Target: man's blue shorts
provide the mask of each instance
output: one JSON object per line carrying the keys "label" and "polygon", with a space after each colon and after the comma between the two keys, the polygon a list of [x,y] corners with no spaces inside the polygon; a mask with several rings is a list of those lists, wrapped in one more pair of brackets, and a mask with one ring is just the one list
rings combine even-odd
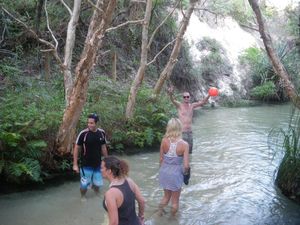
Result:
{"label": "man's blue shorts", "polygon": [[93,185],[99,187],[103,185],[103,180],[102,175],[100,169],[100,167],[96,168],[88,167],[82,167],[80,170],[80,174],[81,178],[80,183],[81,183],[80,187],[85,190],[91,185]]}

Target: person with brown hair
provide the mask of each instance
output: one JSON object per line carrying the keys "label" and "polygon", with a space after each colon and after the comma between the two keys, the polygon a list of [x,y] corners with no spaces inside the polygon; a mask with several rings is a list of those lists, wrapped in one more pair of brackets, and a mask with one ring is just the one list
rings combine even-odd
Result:
{"label": "person with brown hair", "polygon": [[[129,167],[127,163],[123,160],[121,160],[114,156],[109,156],[104,158],[102,162],[101,167],[102,176],[110,182],[109,188],[104,196],[103,205],[104,209],[108,212],[109,221],[109,225],[140,225],[144,224],[144,215],[145,201],[143,197],[137,184],[133,180],[128,177]],[[138,215],[136,214],[135,207],[135,200],[138,204]]]}
{"label": "person with brown hair", "polygon": [[182,139],[182,125],[181,121],[177,118],[173,118],[169,120],[164,138],[162,140],[160,148],[160,157],[159,182],[160,186],[164,189],[164,195],[160,203],[159,209],[159,213],[162,214],[164,206],[168,205],[171,198],[172,210],[171,212],[173,216],[177,213],[179,205],[179,199],[181,191],[182,186],[184,182],[184,174],[188,173],[190,168],[189,163],[189,152],[188,143]]}

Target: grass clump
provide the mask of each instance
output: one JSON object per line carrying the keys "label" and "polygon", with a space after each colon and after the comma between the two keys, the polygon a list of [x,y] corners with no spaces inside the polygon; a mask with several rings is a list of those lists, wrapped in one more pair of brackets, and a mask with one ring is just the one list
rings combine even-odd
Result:
{"label": "grass clump", "polygon": [[275,137],[275,145],[274,144],[271,146],[275,146],[279,149],[283,156],[279,166],[275,180],[276,184],[285,195],[300,202],[300,114],[299,109],[294,108],[292,111],[289,124],[287,130],[281,129],[278,131],[274,131],[274,130],[270,133],[270,137]]}

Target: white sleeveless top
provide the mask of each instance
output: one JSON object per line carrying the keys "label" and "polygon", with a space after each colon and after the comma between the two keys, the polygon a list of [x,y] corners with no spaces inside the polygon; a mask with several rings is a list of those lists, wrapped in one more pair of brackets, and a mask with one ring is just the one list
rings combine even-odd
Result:
{"label": "white sleeveless top", "polygon": [[167,153],[165,153],[165,156],[172,157],[179,157],[176,152],[177,146],[177,145],[181,140],[181,139],[173,143],[172,143],[170,139],[169,138],[170,144],[169,149]]}

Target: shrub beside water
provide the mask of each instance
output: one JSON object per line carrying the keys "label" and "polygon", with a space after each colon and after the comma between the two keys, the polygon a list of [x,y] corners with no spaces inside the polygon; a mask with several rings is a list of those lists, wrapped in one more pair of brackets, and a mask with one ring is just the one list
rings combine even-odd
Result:
{"label": "shrub beside water", "polygon": [[285,195],[300,202],[300,118],[299,109],[293,109],[291,116],[290,122],[287,130],[281,129],[277,135],[276,141],[280,144],[276,146],[281,146],[281,150],[283,150],[283,157],[279,166],[276,177],[276,184]]}

